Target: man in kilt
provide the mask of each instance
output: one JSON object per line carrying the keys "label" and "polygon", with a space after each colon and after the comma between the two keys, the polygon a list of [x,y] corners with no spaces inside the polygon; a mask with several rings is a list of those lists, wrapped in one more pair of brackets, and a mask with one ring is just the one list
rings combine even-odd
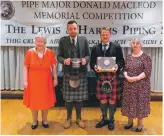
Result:
{"label": "man in kilt", "polygon": [[[67,31],[69,35],[69,36],[62,37],[59,42],[58,57],[57,55],[58,60],[62,65],[63,63],[63,67],[62,71],[64,72],[63,83],[62,91],[63,95],[63,99],[65,100],[65,104],[67,112],[67,118],[64,124],[64,128],[68,128],[71,126],[72,110],[75,105],[76,113],[76,122],[79,127],[84,128],[86,126],[81,117],[81,113],[83,102],[83,101],[88,99],[88,83],[86,74],[87,72],[87,64],[89,63],[90,57],[90,53],[89,46],[88,42],[86,38],[82,36],[78,36],[78,26],[76,21],[72,20],[67,23]],[[72,88],[70,85],[69,81],[71,76],[79,76],[80,80],[80,85],[76,88]],[[81,63],[80,68],[73,68],[71,64],[71,59],[73,58],[79,58],[81,59]]]}
{"label": "man in kilt", "polygon": [[[109,29],[104,27],[100,30],[100,34],[101,42],[99,45],[95,45],[92,49],[91,56],[90,65],[91,69],[95,71],[97,76],[97,84],[96,91],[97,91],[96,95],[97,97],[100,101],[100,106],[102,113],[102,119],[97,125],[96,123],[96,128],[100,128],[106,125],[108,125],[108,129],[110,130],[114,130],[114,116],[116,109],[116,98],[119,90],[117,87],[119,86],[118,75],[120,71],[124,66],[124,60],[122,50],[119,44],[114,43],[110,42],[110,31]],[[116,63],[115,68],[113,72],[103,72],[99,73],[97,67],[97,57],[116,57]],[[112,88],[110,93],[109,93],[102,91],[102,84],[104,80],[110,81]],[[109,107],[109,120],[107,116],[107,111]]]}

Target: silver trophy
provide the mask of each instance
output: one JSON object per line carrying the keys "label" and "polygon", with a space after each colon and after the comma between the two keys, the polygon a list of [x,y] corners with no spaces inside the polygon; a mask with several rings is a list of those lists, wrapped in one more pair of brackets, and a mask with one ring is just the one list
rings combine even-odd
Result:
{"label": "silver trophy", "polygon": [[114,68],[116,64],[116,57],[98,57],[97,60],[97,67],[100,72],[111,72],[116,68]]}

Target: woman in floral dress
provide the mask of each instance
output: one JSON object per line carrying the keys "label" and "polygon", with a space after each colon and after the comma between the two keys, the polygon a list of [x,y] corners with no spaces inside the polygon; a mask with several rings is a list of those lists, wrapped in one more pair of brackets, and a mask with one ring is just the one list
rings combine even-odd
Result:
{"label": "woman in floral dress", "polygon": [[137,39],[133,39],[131,44],[132,50],[132,54],[127,56],[125,63],[124,75],[125,77],[123,94],[122,107],[121,112],[122,110],[122,115],[127,116],[128,118],[128,124],[124,126],[124,129],[129,129],[133,127],[133,119],[137,118],[137,125],[136,132],[138,132],[142,131],[143,125],[143,118],[147,117],[150,113],[150,79],[152,67],[152,64],[150,56],[149,56],[142,51],[142,49],[141,42]]}

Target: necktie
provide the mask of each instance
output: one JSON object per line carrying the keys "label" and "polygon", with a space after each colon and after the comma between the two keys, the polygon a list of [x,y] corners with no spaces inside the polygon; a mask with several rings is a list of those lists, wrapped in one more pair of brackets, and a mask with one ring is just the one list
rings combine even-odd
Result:
{"label": "necktie", "polygon": [[72,39],[72,44],[74,48],[75,46],[75,39]]}
{"label": "necktie", "polygon": [[106,52],[107,48],[107,44],[104,44],[103,46],[104,50],[104,54]]}
{"label": "necktie", "polygon": [[76,57],[76,50],[75,43],[75,39],[72,39],[72,44],[71,42],[72,46],[72,55],[71,53],[72,58]]}

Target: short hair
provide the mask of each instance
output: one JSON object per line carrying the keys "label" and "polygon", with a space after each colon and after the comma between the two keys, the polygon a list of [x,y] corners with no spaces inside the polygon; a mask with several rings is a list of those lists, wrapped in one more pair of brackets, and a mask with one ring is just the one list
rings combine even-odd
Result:
{"label": "short hair", "polygon": [[73,23],[77,24],[78,23],[74,20],[70,20],[67,24],[68,27],[68,24],[75,24]]}
{"label": "short hair", "polygon": [[102,27],[100,30],[100,36],[103,30],[106,30],[110,32],[110,29],[107,27]]}
{"label": "short hair", "polygon": [[36,39],[39,38],[43,38],[46,43],[46,38],[44,34],[42,32],[38,32],[35,36],[34,41],[34,43]]}
{"label": "short hair", "polygon": [[134,41],[139,41],[139,43],[142,47],[143,43],[141,42],[142,41],[138,39],[140,38],[134,37],[133,38],[130,42],[130,47]]}

